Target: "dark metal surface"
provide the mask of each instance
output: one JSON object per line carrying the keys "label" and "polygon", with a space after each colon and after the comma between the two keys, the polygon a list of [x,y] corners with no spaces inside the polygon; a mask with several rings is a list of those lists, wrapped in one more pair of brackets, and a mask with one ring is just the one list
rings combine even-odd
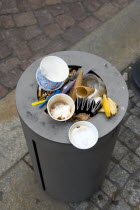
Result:
{"label": "dark metal surface", "polygon": [[[32,102],[37,100],[37,83],[35,77],[35,73],[40,63],[41,59],[32,64],[22,75],[18,83],[16,93],[16,102],[22,126],[36,175],[43,189],[55,198],[64,201],[75,202],[79,202],[89,198],[92,194],[98,190],[101,185],[104,178],[109,161],[116,141],[118,130],[118,125],[124,117],[128,103],[128,91],[126,85],[119,72],[106,61],[97,56],[82,52],[65,51],[67,52],[61,52],[54,54],[62,58],[70,65],[82,65],[83,69],[87,70],[93,67],[95,72],[104,80],[107,88],[108,96],[115,100],[119,106],[119,110],[118,114],[110,119],[106,118],[104,114],[98,114],[89,120],[91,122],[96,126],[99,132],[99,139],[96,145],[90,149],[82,150],[75,148],[70,142],[68,138],[68,131],[72,123],[55,121],[48,116],[44,111],[47,108],[39,109],[36,105],[35,107],[31,106]],[[107,66],[103,64],[107,63]]]}
{"label": "dark metal surface", "polygon": [[90,149],[84,150],[77,149],[73,145],[69,144],[62,144],[51,141],[47,141],[35,133],[25,125],[25,123],[21,120],[22,125],[31,157],[33,164],[34,170],[41,185],[43,190],[50,194],[54,198],[62,201],[79,202],[84,200],[90,198],[92,194],[98,191],[103,181],[110,158],[114,147],[117,135],[118,128],[115,129],[107,135],[101,138],[100,139],[95,146]]}
{"label": "dark metal surface", "polygon": [[[75,51],[65,51],[61,52],[51,54],[56,55],[60,57],[65,60],[68,65],[77,65],[82,66],[82,69],[86,71],[91,68],[93,68],[95,72],[102,78],[107,88],[108,96],[112,98],[119,106],[118,114],[110,119],[106,118],[104,114],[100,113],[95,116],[89,120],[92,123],[96,126],[99,132],[99,137],[103,137],[114,129],[118,125],[125,115],[128,104],[128,92],[126,84],[123,79],[120,73],[110,63],[103,59],[95,55],[83,52]],[[31,106],[31,103],[37,100],[37,84],[35,76],[36,71],[40,63],[41,59],[39,59],[27,68],[27,69],[22,75],[18,83],[16,91],[16,101],[17,107],[19,114],[24,122],[26,123],[28,127],[41,136],[52,141],[63,143],[70,144],[68,137],[68,131],[72,123],[70,122],[58,122],[50,118],[44,111],[46,108],[45,106],[41,109],[38,108],[38,106]]]}

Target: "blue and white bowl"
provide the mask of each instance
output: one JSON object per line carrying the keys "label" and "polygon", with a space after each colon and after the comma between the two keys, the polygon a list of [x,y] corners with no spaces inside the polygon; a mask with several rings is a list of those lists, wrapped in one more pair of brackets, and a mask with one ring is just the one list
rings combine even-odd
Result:
{"label": "blue and white bowl", "polygon": [[41,74],[41,71],[39,67],[36,72],[36,79],[38,83],[38,84],[43,90],[48,91],[53,91],[59,89],[63,86],[64,82],[65,81],[59,82],[54,82],[47,79]]}

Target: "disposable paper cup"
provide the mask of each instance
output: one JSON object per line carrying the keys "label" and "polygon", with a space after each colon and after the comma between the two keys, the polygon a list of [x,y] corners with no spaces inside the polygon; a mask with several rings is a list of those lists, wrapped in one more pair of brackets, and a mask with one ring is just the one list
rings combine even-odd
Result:
{"label": "disposable paper cup", "polygon": [[64,60],[56,56],[48,56],[44,58],[43,59],[40,64],[41,74],[47,79],[53,82],[60,82],[65,81],[69,74],[69,70],[68,66]]}
{"label": "disposable paper cup", "polygon": [[52,91],[57,90],[61,88],[63,86],[64,82],[53,82],[45,78],[41,73],[41,71],[39,67],[36,72],[36,79],[38,84],[43,90],[48,91]]}
{"label": "disposable paper cup", "polygon": [[[73,99],[69,96],[65,94],[61,93],[56,95],[55,95],[49,99],[48,104],[47,102],[47,107],[48,113],[50,116],[51,117],[55,120],[58,121],[65,121],[72,117],[75,111],[75,105]],[[61,120],[54,118],[51,114],[50,110],[52,106],[56,103],[59,102],[70,105],[70,114],[67,119]]]}
{"label": "disposable paper cup", "polygon": [[92,147],[97,143],[98,139],[98,131],[96,127],[91,123],[86,121],[80,121],[75,123],[70,127],[69,132],[69,134],[68,134],[70,142],[77,148],[82,149],[88,149]]}
{"label": "disposable paper cup", "polygon": [[56,56],[48,56],[43,58],[38,69],[37,70],[36,75],[36,79],[38,83],[42,88],[43,89],[47,91],[53,91],[59,89],[64,83],[64,82],[67,78],[69,74],[69,70],[68,66],[64,60]]}

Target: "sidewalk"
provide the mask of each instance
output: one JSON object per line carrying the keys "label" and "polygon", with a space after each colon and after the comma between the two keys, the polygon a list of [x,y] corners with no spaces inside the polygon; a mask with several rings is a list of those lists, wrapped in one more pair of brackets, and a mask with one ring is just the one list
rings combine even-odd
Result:
{"label": "sidewalk", "polygon": [[14,89],[21,74],[33,61],[51,52],[64,50],[69,48],[88,34],[95,29],[100,26],[106,21],[111,18],[130,3],[134,0],[130,0],[67,0],[11,0],[5,0],[0,6],[0,20],[1,24],[0,41],[0,46],[1,50],[0,55],[0,98],[4,97],[8,92]]}
{"label": "sidewalk", "polygon": [[[17,114],[14,97],[15,97],[15,90],[11,91],[7,96],[0,100],[0,167],[0,210],[68,210],[74,209],[77,210],[96,210],[100,209],[111,210],[136,210],[140,209],[140,146],[139,138],[140,136],[140,97],[137,93],[131,81],[131,66],[126,66],[139,56],[140,30],[138,26],[140,22],[140,18],[138,14],[139,6],[139,0],[136,0],[129,5],[124,9],[113,17],[97,28],[87,36],[75,45],[71,47],[71,43],[68,48],[76,50],[85,50],[89,52],[97,54],[111,61],[122,73],[127,81],[130,95],[129,107],[126,115],[122,123],[120,132],[111,160],[104,182],[100,190],[88,200],[77,204],[69,203],[64,203],[56,201],[44,194],[38,185],[35,177],[23,134]],[[5,73],[7,81],[13,82],[5,84],[15,84],[10,87],[5,87],[6,93],[14,88],[18,78],[16,73],[13,81],[11,74],[7,77]],[[39,56],[43,56],[47,47],[43,47],[46,49],[40,49],[32,54],[31,58],[25,60],[31,62]],[[12,13],[17,12],[16,8],[12,2],[11,5],[9,3],[10,10],[7,6],[7,11]],[[13,69],[8,69],[8,65],[13,67],[18,64],[14,61],[7,63],[6,61],[5,70],[10,71]],[[46,0],[46,4],[60,2],[61,0]],[[109,39],[112,35],[112,40],[110,44],[105,45],[107,38]],[[117,196],[114,203],[112,201],[112,194],[115,192]],[[119,0],[115,1],[115,5],[122,2],[128,3],[128,1]],[[16,51],[13,50],[11,56],[17,59]],[[20,68],[23,64],[19,57],[18,59]],[[129,35],[123,36],[124,32],[123,27],[126,33],[129,31]],[[49,6],[46,8],[52,8],[58,4]],[[109,29],[113,29],[114,34],[111,34]],[[36,5],[39,6],[39,0],[36,0]],[[25,10],[27,11],[28,7],[24,3]],[[62,44],[58,50],[63,50]],[[119,46],[117,40],[121,40]],[[4,69],[0,67],[0,71],[4,71]],[[113,50],[116,46],[117,52]],[[65,0],[65,5],[69,1]],[[137,33],[133,30],[137,28]],[[116,57],[116,53],[118,53],[119,57]],[[125,59],[120,59],[123,55]],[[3,13],[6,12],[3,8]],[[5,61],[9,59],[4,58]],[[120,20],[123,25],[120,24]],[[49,50],[51,52],[53,48]],[[131,38],[133,36],[133,41]]]}

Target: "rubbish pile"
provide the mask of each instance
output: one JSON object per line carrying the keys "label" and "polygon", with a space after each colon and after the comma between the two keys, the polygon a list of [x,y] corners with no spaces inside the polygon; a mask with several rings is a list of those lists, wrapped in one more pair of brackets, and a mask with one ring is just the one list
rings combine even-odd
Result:
{"label": "rubbish pile", "polygon": [[[89,132],[90,130],[89,136],[91,136],[91,128],[88,121],[86,125],[87,120],[94,116],[98,113],[105,113],[106,117],[110,118],[112,116],[116,115],[118,111],[118,106],[112,99],[107,96],[107,90],[103,80],[94,72],[94,69],[83,70],[81,66],[68,66],[66,62],[60,58],[56,56],[48,56],[43,58],[36,72],[36,78],[38,85],[37,93],[37,97],[38,101],[32,103],[32,106],[39,105],[39,109],[40,108],[47,104],[45,112],[49,114],[52,119],[59,121],[77,122],[81,123],[78,128],[81,127],[81,131],[86,126],[90,127]],[[82,135],[74,129],[75,135]],[[91,143],[89,138],[90,145],[94,146],[92,141]],[[73,134],[69,134],[69,138]],[[90,147],[89,146],[85,147],[85,149]],[[83,123],[78,121],[85,121]],[[97,139],[98,137],[97,133],[96,135]],[[94,143],[97,141],[94,139]],[[83,144],[81,148],[83,150]],[[74,139],[78,137],[74,137]]]}
{"label": "rubbish pile", "polygon": [[[38,69],[36,73],[36,79],[38,83],[38,87],[37,94],[38,101],[32,103],[33,106],[39,104],[39,108],[43,107],[47,102],[55,99],[56,100],[54,104],[52,104],[52,111],[49,112],[48,105],[46,112],[54,119],[62,121],[68,120],[71,121],[87,120],[95,115],[100,112],[105,113],[106,116],[109,117],[116,115],[118,110],[118,106],[111,98],[107,97],[107,92],[106,87],[102,79],[98,75],[94,73],[94,69],[90,69],[86,71],[82,70],[80,66],[69,66],[60,58],[56,56],[47,56],[42,60]],[[68,95],[73,100],[74,104],[68,105]],[[73,105],[73,113],[70,111],[72,108]],[[59,96],[55,96],[57,93]]]}

